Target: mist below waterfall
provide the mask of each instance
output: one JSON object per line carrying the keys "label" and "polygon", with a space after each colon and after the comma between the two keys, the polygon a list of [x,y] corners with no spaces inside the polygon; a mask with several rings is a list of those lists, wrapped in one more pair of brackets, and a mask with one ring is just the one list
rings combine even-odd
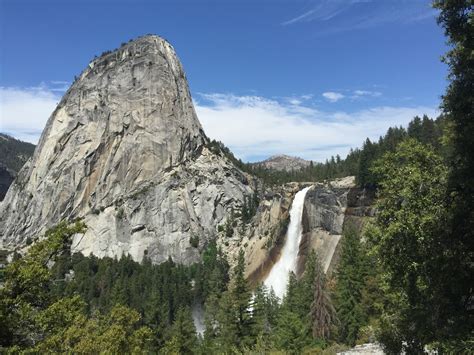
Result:
{"label": "mist below waterfall", "polygon": [[289,279],[289,271],[296,272],[297,260],[300,242],[302,237],[302,217],[304,202],[306,194],[310,187],[307,187],[296,193],[290,211],[290,221],[287,232],[285,243],[282,249],[280,258],[275,265],[274,265],[264,283],[268,289],[273,288],[276,295],[281,299],[284,297]]}
{"label": "mist below waterfall", "polygon": [[196,329],[196,333],[201,336],[203,336],[205,331],[205,316],[202,304],[198,303],[197,303],[193,306],[192,311],[192,316],[194,324]]}

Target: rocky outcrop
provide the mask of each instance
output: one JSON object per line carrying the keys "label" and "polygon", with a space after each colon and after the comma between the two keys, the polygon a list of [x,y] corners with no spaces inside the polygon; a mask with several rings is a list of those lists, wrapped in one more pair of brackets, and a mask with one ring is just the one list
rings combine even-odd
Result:
{"label": "rocky outcrop", "polygon": [[[183,69],[171,45],[158,36],[145,36],[94,59],[71,86],[48,121],[31,162],[24,167],[8,192],[0,208],[0,238],[4,248],[12,248],[23,245],[28,237],[34,238],[61,220],[83,218],[88,228],[86,234],[74,236],[73,248],[86,254],[92,253],[98,256],[118,256],[128,253],[136,260],[141,260],[145,252],[156,263],[171,257],[178,262],[189,263],[199,259],[199,251],[209,239],[217,235],[218,225],[223,224],[230,210],[239,210],[245,196],[253,193],[247,177],[222,155],[208,149],[208,141],[197,118]],[[191,237],[198,241],[197,248],[189,242]]]}
{"label": "rocky outcrop", "polygon": [[376,343],[368,343],[366,344],[356,345],[354,348],[344,351],[336,353],[339,355],[384,355],[385,353],[380,345]]}
{"label": "rocky outcrop", "polygon": [[326,273],[332,261],[334,253],[341,237],[343,228],[347,203],[347,196],[351,188],[355,186],[353,177],[350,177],[325,183],[317,183],[307,192],[304,207],[302,220],[303,228],[303,235],[300,247],[298,262],[298,273],[301,274],[307,256],[310,250],[316,250]]}
{"label": "rocky outcrop", "polygon": [[344,226],[350,224],[360,231],[366,218],[373,216],[373,202],[375,198],[374,190],[361,189],[355,185],[354,177],[347,177],[324,183],[317,183],[309,190],[306,196],[302,222],[303,226],[303,237],[301,242],[298,263],[298,274],[302,273],[306,257],[310,250],[315,250],[326,272],[331,273],[338,261],[340,252],[340,242]]}
{"label": "rocky outcrop", "polygon": [[300,170],[303,168],[308,167],[311,163],[311,162],[298,157],[296,157],[285,155],[275,155],[263,161],[255,163],[252,165],[268,169],[283,171],[287,171]]}
{"label": "rocky outcrop", "polygon": [[245,237],[240,245],[246,246],[248,263],[247,270],[249,279],[254,285],[263,281],[279,258],[281,250],[286,240],[286,228],[289,222],[289,211],[295,194],[305,187],[311,186],[306,195],[302,219],[303,234],[299,249],[297,264],[297,276],[303,274],[306,258],[311,250],[315,250],[327,273],[331,273],[338,262],[340,251],[340,243],[344,226],[350,224],[361,230],[365,221],[374,214],[373,205],[375,194],[373,190],[360,189],[356,186],[354,177],[347,177],[318,183],[290,183],[266,192],[265,197],[260,204],[258,212],[253,221],[249,235]]}

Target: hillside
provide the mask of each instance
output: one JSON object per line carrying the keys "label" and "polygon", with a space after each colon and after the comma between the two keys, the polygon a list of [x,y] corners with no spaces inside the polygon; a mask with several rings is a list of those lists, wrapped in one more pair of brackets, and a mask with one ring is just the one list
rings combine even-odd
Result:
{"label": "hillside", "polygon": [[18,173],[25,163],[34,153],[35,145],[18,140],[4,133],[0,133],[0,201],[3,200],[6,193],[10,185]]}
{"label": "hillside", "polygon": [[287,155],[274,155],[267,159],[262,161],[251,164],[251,166],[274,170],[291,172],[289,171],[300,170],[309,166],[311,162],[298,157],[295,157]]}

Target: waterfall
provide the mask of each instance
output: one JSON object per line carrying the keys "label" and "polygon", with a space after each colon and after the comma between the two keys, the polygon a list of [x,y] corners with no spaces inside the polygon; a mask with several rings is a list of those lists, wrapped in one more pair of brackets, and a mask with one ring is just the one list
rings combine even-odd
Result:
{"label": "waterfall", "polygon": [[196,333],[200,336],[204,336],[205,328],[204,315],[204,311],[202,305],[199,303],[197,303],[193,306],[192,311],[192,316],[194,324],[196,329]]}
{"label": "waterfall", "polygon": [[282,249],[280,258],[275,265],[274,265],[264,283],[268,289],[272,288],[277,296],[282,299],[285,294],[288,282],[290,271],[296,272],[297,260],[302,233],[302,217],[304,202],[306,194],[310,187],[307,187],[296,193],[290,211],[290,221],[287,232],[285,243]]}

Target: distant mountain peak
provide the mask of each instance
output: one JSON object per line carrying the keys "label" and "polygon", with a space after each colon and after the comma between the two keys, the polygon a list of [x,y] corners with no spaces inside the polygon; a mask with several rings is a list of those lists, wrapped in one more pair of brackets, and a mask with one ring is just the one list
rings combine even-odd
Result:
{"label": "distant mountain peak", "polygon": [[278,154],[272,156],[265,160],[260,162],[254,163],[254,165],[270,169],[282,171],[286,171],[299,170],[308,166],[311,164],[311,161],[306,160],[299,157],[292,156],[284,154]]}

